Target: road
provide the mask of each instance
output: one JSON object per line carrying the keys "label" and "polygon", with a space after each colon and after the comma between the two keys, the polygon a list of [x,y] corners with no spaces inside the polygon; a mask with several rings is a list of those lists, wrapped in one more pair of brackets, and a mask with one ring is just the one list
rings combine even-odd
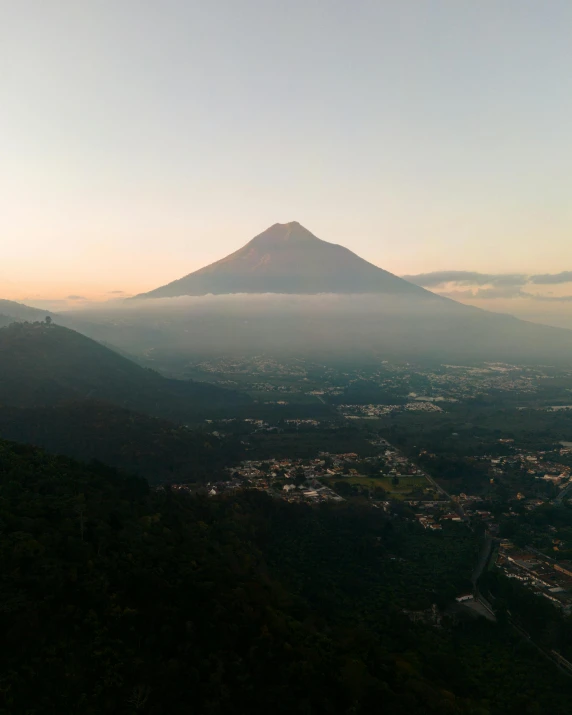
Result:
{"label": "road", "polygon": [[[458,502],[453,500],[450,494],[442,487],[436,482],[434,478],[427,473],[420,469],[418,465],[416,465],[421,473],[437,491],[440,494],[450,500],[456,513],[459,515],[464,522],[468,522],[468,518],[465,513],[462,507]],[[399,450],[392,446],[392,449],[399,453]],[[406,458],[412,461],[409,457]]]}
{"label": "road", "polygon": [[551,503],[556,505],[562,503],[563,500],[565,496],[572,496],[572,481],[568,486],[567,485]]}
{"label": "road", "polygon": [[471,578],[474,588],[476,584],[484,569],[487,565],[491,554],[494,541],[491,535],[487,532],[485,535],[485,541],[481,549],[478,562],[473,571]]}
{"label": "road", "polygon": [[477,597],[474,601],[469,601],[462,604],[465,607],[470,609],[474,611],[488,620],[492,622],[496,622],[496,617],[490,608],[486,607]]}
{"label": "road", "polygon": [[510,617],[508,621],[515,631],[529,643],[533,646],[546,658],[556,665],[560,671],[569,677],[572,677],[572,664],[564,658],[561,654],[554,650],[550,651],[537,644],[527,632]]}
{"label": "road", "polygon": [[419,465],[415,464],[411,458],[404,454],[398,449],[396,447],[385,440],[386,444],[393,450],[399,454],[406,457],[408,461],[415,465],[421,474],[434,488],[439,494],[447,498],[453,505],[454,510],[464,522],[468,522],[469,520],[460,504],[452,498],[450,494],[442,487],[437,483],[435,479],[426,472],[419,468]]}
{"label": "road", "polygon": [[[485,539],[479,555],[479,559],[472,573],[471,579],[474,589],[475,600],[471,608],[492,621],[497,621],[492,605],[478,590],[477,582],[489,562],[495,541],[495,539],[486,531]],[[572,664],[555,651],[548,651],[534,642],[528,633],[508,616],[510,625],[545,657],[557,666],[559,670],[567,675],[572,677]],[[451,496],[428,474],[420,470],[425,477],[439,493],[453,502],[456,511],[465,521],[469,521],[461,506],[452,500]],[[560,503],[568,491],[572,489],[572,483],[562,491],[553,503]],[[401,452],[385,440],[386,444],[397,452]]]}

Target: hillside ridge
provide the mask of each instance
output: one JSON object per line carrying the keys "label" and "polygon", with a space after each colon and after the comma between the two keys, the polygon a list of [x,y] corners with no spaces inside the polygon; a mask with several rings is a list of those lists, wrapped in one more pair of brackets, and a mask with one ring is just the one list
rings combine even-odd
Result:
{"label": "hillside ridge", "polygon": [[189,420],[210,409],[245,402],[248,398],[232,391],[205,383],[169,379],[128,359],[93,340],[73,330],[53,324],[39,323],[16,323],[0,329],[0,404],[16,407],[44,407],[68,401],[96,399],[155,416],[180,421]]}

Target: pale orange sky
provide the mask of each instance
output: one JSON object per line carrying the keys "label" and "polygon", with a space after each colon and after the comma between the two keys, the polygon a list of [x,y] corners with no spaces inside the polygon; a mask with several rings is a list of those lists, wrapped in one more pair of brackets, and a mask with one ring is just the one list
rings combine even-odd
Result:
{"label": "pale orange sky", "polygon": [[460,3],[449,0],[356,3],[352,0],[210,0],[101,0],[96,2],[21,0],[4,4],[0,26],[0,297],[24,300],[64,299],[68,294],[106,300],[111,291],[140,292],[160,286],[228,254],[271,225],[296,220],[324,240],[341,243],[373,263],[400,275],[451,269],[487,272],[549,273],[572,269],[572,42],[572,2],[535,3],[524,0]]}

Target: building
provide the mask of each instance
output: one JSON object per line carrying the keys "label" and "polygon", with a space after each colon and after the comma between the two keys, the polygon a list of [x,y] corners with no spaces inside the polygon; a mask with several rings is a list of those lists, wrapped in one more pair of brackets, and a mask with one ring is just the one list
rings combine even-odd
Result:
{"label": "building", "polygon": [[471,592],[470,594],[464,594],[457,597],[456,596],[456,601],[459,602],[463,602],[470,601],[474,600],[474,596]]}

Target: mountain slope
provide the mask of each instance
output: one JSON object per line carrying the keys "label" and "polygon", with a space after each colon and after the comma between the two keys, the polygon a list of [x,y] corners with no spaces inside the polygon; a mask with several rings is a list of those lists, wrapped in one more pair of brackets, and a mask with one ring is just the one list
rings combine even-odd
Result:
{"label": "mountain slope", "polygon": [[271,713],[275,715],[341,715],[386,712],[395,715],[498,715],[506,713],[569,714],[572,683],[510,630],[482,620],[444,620],[442,628],[411,622],[402,609],[417,610],[453,596],[471,568],[474,536],[468,530],[427,533],[405,520],[346,505],[316,509],[273,499],[258,492],[243,492],[229,498],[207,498],[150,489],[143,479],[127,477],[101,465],[90,467],[34,449],[0,441],[0,630],[2,634],[0,711],[9,714],[160,715]]}
{"label": "mountain slope", "polygon": [[189,420],[214,409],[244,402],[246,398],[234,392],[203,383],[169,380],[152,371],[145,369],[94,341],[72,330],[59,326],[40,323],[16,323],[0,330],[0,403],[16,407],[37,407],[54,405],[69,400],[74,401],[92,399],[102,400],[134,410],[179,421]]}
{"label": "mountain slope", "polygon": [[86,400],[51,406],[25,409],[0,405],[0,438],[35,445],[56,454],[62,454],[87,462],[95,460],[146,478],[152,483],[173,482],[203,483],[225,477],[223,468],[237,463],[242,457],[243,449],[238,440],[220,439],[211,434],[187,428],[165,420],[133,412],[108,403]]}
{"label": "mountain slope", "polygon": [[234,253],[216,262],[167,285],[135,297],[140,298],[154,298],[214,294],[257,293],[313,294],[322,293],[381,293],[416,296],[435,301],[443,300],[433,294],[367,262],[345,247],[323,241],[296,222],[284,224],[275,224]]}
{"label": "mountain slope", "polygon": [[53,319],[57,316],[49,311],[38,309],[10,300],[0,299],[0,314],[5,317],[12,319],[10,322],[17,321],[39,321],[44,320],[47,316]]}
{"label": "mountain slope", "polygon": [[[196,344],[205,354],[233,351],[324,356],[379,357],[414,360],[428,358],[434,360],[504,360],[517,363],[546,362],[568,364],[572,363],[572,331],[534,324],[464,305],[429,292],[365,261],[344,247],[320,240],[296,222],[274,225],[236,252],[217,262],[174,282],[138,297],[151,298],[218,294],[210,303],[170,305],[153,304],[153,311],[165,311],[160,327],[166,336],[161,340],[180,352],[197,353]],[[135,301],[133,312],[145,313],[144,301]],[[185,346],[185,334],[193,335],[195,345]],[[185,310],[188,323],[183,330],[180,315]],[[266,294],[263,301],[250,294],[262,294]],[[139,325],[133,332],[142,334]],[[243,294],[239,300],[231,294]],[[121,344],[121,336],[113,342]]]}
{"label": "mountain slope", "polygon": [[355,295],[267,295],[213,296],[196,300],[192,298],[160,301],[136,301],[125,305],[116,315],[114,323],[101,324],[98,339],[104,339],[133,354],[151,353],[158,360],[175,358],[179,361],[225,355],[270,355],[278,357],[305,357],[315,360],[376,360],[462,362],[502,361],[518,364],[545,364],[572,365],[572,331],[519,320],[509,315],[494,313],[446,300],[421,300],[416,296],[379,294]]}

